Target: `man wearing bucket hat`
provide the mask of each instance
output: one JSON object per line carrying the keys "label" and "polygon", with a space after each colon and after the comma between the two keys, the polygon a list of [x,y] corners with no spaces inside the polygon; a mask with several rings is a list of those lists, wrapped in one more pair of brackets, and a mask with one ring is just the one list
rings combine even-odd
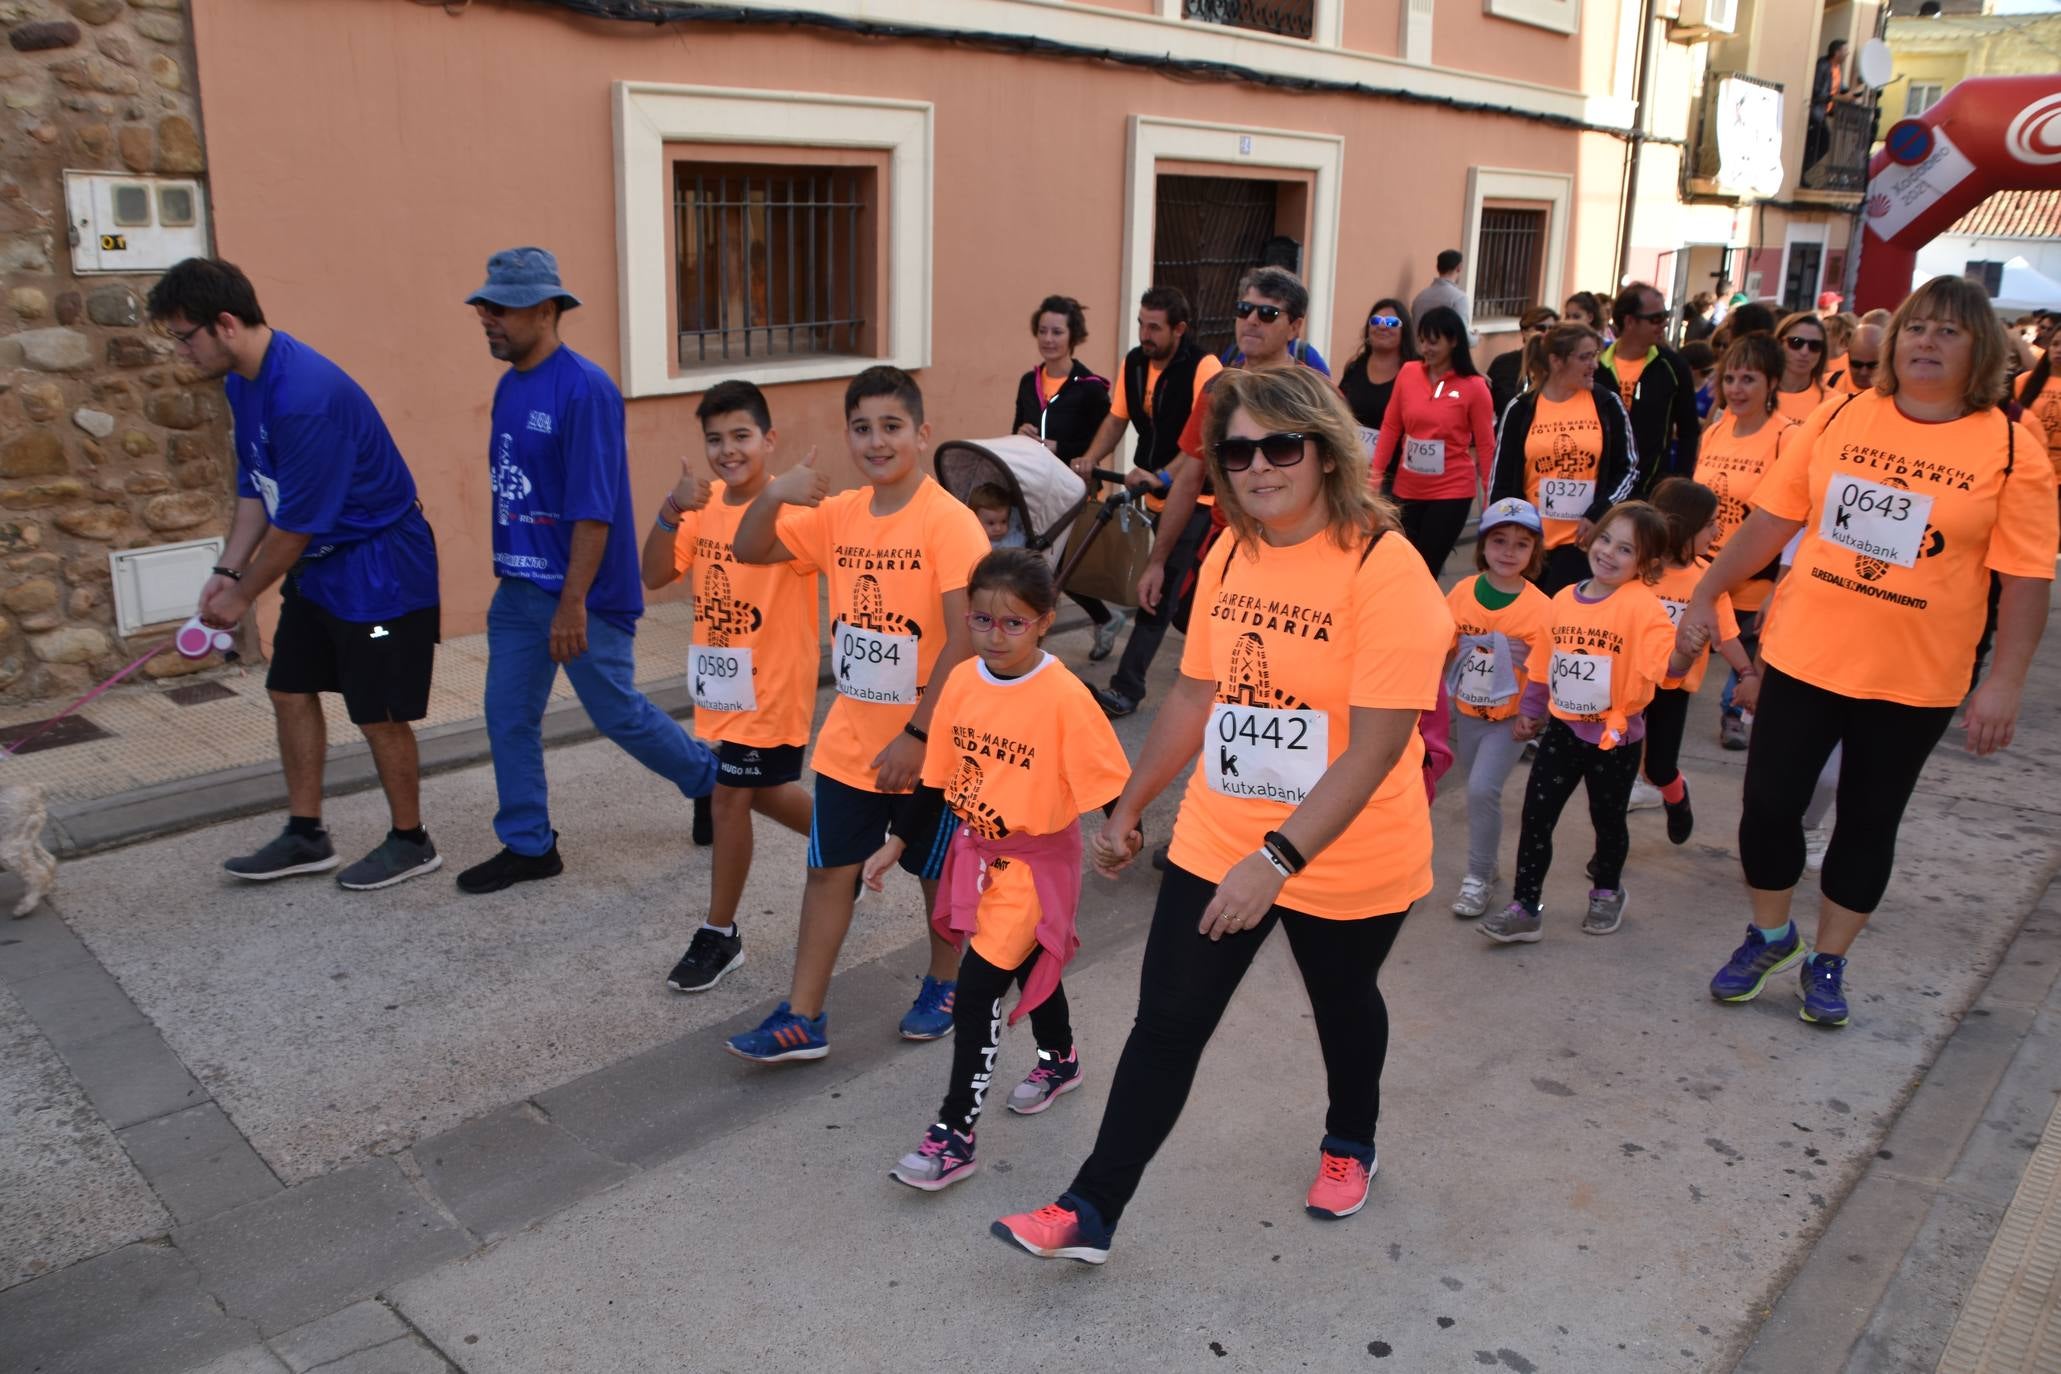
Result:
{"label": "man wearing bucket hat", "polygon": [[637,536],[629,490],[623,399],[606,372],[559,341],[559,320],[581,302],[563,287],[554,255],[536,246],[499,251],[488,260],[486,283],[469,296],[493,356],[511,365],[495,388],[489,457],[494,513],[491,534],[497,587],[489,612],[485,713],[499,802],[493,825],[504,849],[458,876],[460,889],[482,894],[562,872],[556,832],[550,823],[541,734],[542,714],[560,666],[600,732],[691,799],[709,795],[717,778],[714,755],[634,688],[634,633],[643,609]]}

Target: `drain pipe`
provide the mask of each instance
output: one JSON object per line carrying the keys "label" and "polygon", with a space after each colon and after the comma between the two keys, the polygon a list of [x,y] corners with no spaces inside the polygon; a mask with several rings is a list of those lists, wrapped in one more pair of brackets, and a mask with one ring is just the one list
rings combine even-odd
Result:
{"label": "drain pipe", "polygon": [[1618,287],[1623,285],[1632,243],[1643,145],[1647,139],[1647,128],[1651,97],[1652,66],[1651,41],[1656,18],[1656,0],[1642,0],[1635,77],[1635,108],[1629,136],[1625,180],[1621,202],[1619,234],[1613,281]]}

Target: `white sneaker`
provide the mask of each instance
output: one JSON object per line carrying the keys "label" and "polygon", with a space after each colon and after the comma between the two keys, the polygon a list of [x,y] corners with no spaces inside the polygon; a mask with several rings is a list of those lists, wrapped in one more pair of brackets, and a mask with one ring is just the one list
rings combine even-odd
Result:
{"label": "white sneaker", "polygon": [[1628,811],[1661,808],[1664,803],[1664,797],[1660,789],[1641,776],[1634,781],[1627,808]]}
{"label": "white sneaker", "polygon": [[1495,880],[1470,874],[1463,879],[1456,897],[1452,903],[1451,910],[1455,916],[1469,919],[1479,917],[1487,911],[1490,902]]}
{"label": "white sneaker", "polygon": [[1807,870],[1814,872],[1821,871],[1830,839],[1829,828],[1822,826],[1806,828],[1804,834],[1806,853],[1805,861]]}

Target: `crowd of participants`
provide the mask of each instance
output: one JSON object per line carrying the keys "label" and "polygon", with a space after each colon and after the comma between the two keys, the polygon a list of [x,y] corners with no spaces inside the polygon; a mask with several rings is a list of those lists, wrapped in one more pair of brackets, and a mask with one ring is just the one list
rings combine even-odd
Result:
{"label": "crowd of participants", "polygon": [[[1657,805],[1676,845],[1696,824],[1680,754],[1692,703],[1714,656],[1723,662],[1719,739],[1748,753],[1738,835],[1752,919],[1709,991],[1741,1003],[1798,967],[1803,1021],[1844,1026],[1847,954],[1888,887],[1903,808],[1958,708],[1974,754],[2009,745],[2055,568],[2061,387],[2045,353],[2052,316],[2014,345],[1978,286],[1939,277],[1889,312],[1774,314],[1754,301],[1692,302],[1679,352],[1663,295],[1643,283],[1524,315],[1520,347],[1480,371],[1455,253],[1416,300],[1377,299],[1337,377],[1302,335],[1310,297],[1292,272],[1263,266],[1241,282],[1231,348],[1205,353],[1182,293],[1156,285],[1138,301],[1138,339],[1112,383],[1077,360],[1087,317],[1071,297],[1043,299],[1029,321],[1038,360],[1019,382],[1010,426],[1080,472],[1089,491],[1127,434],[1135,438],[1127,495],[1155,513],[1135,614],[1084,597],[1093,663],[1124,649],[1108,685],[1091,685],[1043,646],[1066,593],[1047,554],[1023,547],[1004,491],[952,495],[928,472],[932,435],[919,382],[894,367],[867,367],[845,388],[842,459],[812,448],[788,462],[765,395],[741,379],[711,386],[696,408],[704,442],[645,522],[630,484],[621,394],[559,335],[574,298],[541,248],[496,253],[469,304],[498,360],[488,457],[494,571],[485,702],[501,850],[457,875],[461,891],[488,893],[562,872],[543,766],[541,716],[560,667],[601,732],[695,803],[694,840],[713,843],[706,915],[666,979],[680,993],[708,992],[745,961],[739,909],[759,815],[807,837],[808,868],[788,996],[728,1050],[766,1065],[827,1055],[831,976],[858,897],[898,867],[918,880],[931,927],[926,967],[899,1034],[954,1042],[941,1108],[891,1176],[930,1192],[969,1178],[1005,1026],[1029,1018],[1037,1059],[1005,1105],[1035,1115],[1084,1081],[1062,974],[1075,953],[1084,864],[1112,878],[1145,854],[1144,811],[1182,782],[1142,959],[1138,1016],[1116,1061],[1096,1145],[1056,1203],[995,1222],[995,1234],[1035,1255],[1100,1263],[1143,1172],[1177,1121],[1213,1030],[1263,942],[1282,926],[1311,1002],[1329,1093],[1308,1212],[1336,1220],[1363,1207],[1373,1175],[1388,1018],[1377,977],[1409,911],[1432,893],[1432,800],[1449,769],[1465,791],[1466,869],[1449,908],[1496,944],[1540,941],[1560,812],[1584,788],[1592,831],[1581,932],[1608,936],[1626,920],[1630,810]],[[189,259],[156,284],[148,310],[193,370],[223,378],[235,421],[240,508],[199,610],[210,625],[237,626],[266,587],[284,584],[270,673],[291,814],[277,838],[225,867],[252,882],[341,868],[321,815],[322,692],[337,692],[369,742],[393,818],[388,836],[337,878],[357,890],[405,882],[442,864],[420,816],[413,722],[425,717],[439,617],[436,546],[405,464],[365,392],[309,346],[267,325],[249,280],[230,263]],[[694,597],[690,730],[636,690],[632,644],[645,593],[685,578]],[[1179,670],[1133,762],[1110,725],[1146,701],[1148,670],[1170,627],[1183,631]],[[810,739],[821,664],[819,579],[829,607],[833,702]],[[1822,867],[1818,919],[1808,940],[1790,908],[1805,869]],[[1504,790],[1529,754],[1504,902]],[[1438,583],[1477,512],[1471,573]]]}

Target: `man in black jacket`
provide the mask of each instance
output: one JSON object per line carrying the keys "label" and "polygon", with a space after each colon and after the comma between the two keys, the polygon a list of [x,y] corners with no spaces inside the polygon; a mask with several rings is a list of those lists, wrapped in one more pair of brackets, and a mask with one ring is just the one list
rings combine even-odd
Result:
{"label": "man in black jacket", "polygon": [[1701,428],[1695,400],[1696,386],[1692,371],[1677,353],[1660,343],[1670,313],[1658,289],[1642,282],[1627,285],[1612,304],[1612,317],[1616,340],[1600,357],[1597,376],[1616,387],[1630,416],[1634,463],[1638,473],[1633,495],[1643,498],[1666,475],[1694,476]]}

